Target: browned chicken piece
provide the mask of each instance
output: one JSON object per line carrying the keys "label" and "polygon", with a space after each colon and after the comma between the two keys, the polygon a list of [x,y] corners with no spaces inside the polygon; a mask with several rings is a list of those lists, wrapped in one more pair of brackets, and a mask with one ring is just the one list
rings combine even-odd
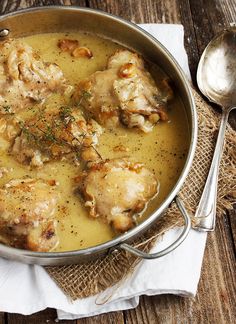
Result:
{"label": "browned chicken piece", "polygon": [[78,40],[66,39],[60,39],[57,44],[61,51],[70,53],[71,55],[72,56],[77,58],[80,57],[91,59],[93,57],[93,53],[92,52],[89,48],[85,47],[82,46],[82,47],[79,46],[79,42]]}
{"label": "browned chicken piece", "polygon": [[[88,78],[81,81],[75,94],[75,100],[81,101],[83,106],[89,111],[96,120],[102,124],[113,126],[121,122],[125,125],[130,128],[136,127],[145,132],[150,132],[155,124],[160,120],[169,120],[165,109],[167,101],[171,99],[173,93],[165,80],[162,84],[161,89],[158,88],[149,72],[145,68],[143,59],[137,54],[127,50],[119,50],[108,60],[107,69],[103,71],[97,71]],[[90,94],[83,97],[84,93]]]}
{"label": "browned chicken piece", "polygon": [[134,216],[143,211],[148,201],[157,194],[158,188],[158,182],[154,174],[150,171],[141,163],[135,163],[125,159],[114,159],[98,163],[93,163],[88,170],[83,173],[81,177],[75,178],[79,183],[79,191],[85,201],[85,206],[89,208],[89,215],[92,217],[101,217],[118,232],[125,232],[134,226]]}
{"label": "browned chicken piece", "polygon": [[98,142],[98,138],[102,132],[102,128],[97,123],[97,122],[91,119],[87,122],[83,116],[82,112],[76,107],[60,107],[60,109],[51,112],[41,111],[32,118],[21,124],[21,133],[15,140],[10,153],[21,163],[25,164],[29,164],[34,167],[39,167],[43,165],[43,163],[54,159],[60,159],[66,156],[75,158],[76,160],[79,155],[84,161],[91,161],[97,158],[98,154],[95,147]]}
{"label": "browned chicken piece", "polygon": [[85,47],[79,47],[75,49],[71,54],[73,57],[78,58],[85,58],[89,59],[93,58],[93,54],[91,50],[89,48]]}
{"label": "browned chicken piece", "polygon": [[13,115],[1,115],[0,113],[0,149],[7,150],[8,150],[14,139],[20,131],[19,122],[15,116]]}
{"label": "browned chicken piece", "polygon": [[17,40],[8,40],[0,43],[0,112],[5,113],[5,107],[11,107],[12,112],[18,111],[36,102],[43,102],[51,93],[71,93],[72,87],[67,84],[60,67],[55,64],[44,62],[34,50],[24,42]]}
{"label": "browned chicken piece", "polygon": [[46,181],[39,179],[28,179],[16,179],[12,180],[0,189],[0,241],[5,244],[13,247],[35,251],[42,251],[44,252],[53,250],[58,245],[58,238],[56,232],[57,221],[55,219],[55,215],[56,207],[59,196],[56,190],[55,182],[51,181]]}
{"label": "browned chicken piece", "polygon": [[79,42],[78,40],[66,39],[60,39],[57,44],[57,45],[60,49],[61,51],[71,53],[77,48],[79,47]]}
{"label": "browned chicken piece", "polygon": [[5,167],[0,166],[0,178],[5,177],[3,176],[9,173],[9,169]]}

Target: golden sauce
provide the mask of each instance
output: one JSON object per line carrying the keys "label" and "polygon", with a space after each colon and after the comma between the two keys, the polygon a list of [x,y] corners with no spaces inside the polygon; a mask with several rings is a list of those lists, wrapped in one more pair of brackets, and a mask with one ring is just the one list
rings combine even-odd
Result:
{"label": "golden sauce", "polygon": [[[169,122],[160,122],[151,133],[145,134],[140,131],[121,127],[113,129],[106,129],[104,133],[99,139],[98,151],[104,159],[118,157],[128,157],[137,162],[143,162],[148,168],[154,172],[160,183],[160,191],[158,196],[150,202],[144,214],[140,218],[140,222],[152,211],[157,208],[170,192],[179,177],[184,164],[189,144],[189,132],[184,107],[179,97],[175,93],[175,98],[169,106]],[[10,179],[17,178],[27,175],[47,179],[56,179],[59,184],[58,189],[62,195],[56,216],[58,221],[58,234],[60,242],[55,251],[74,250],[93,246],[109,240],[115,235],[109,226],[98,219],[91,219],[80,198],[74,194],[75,187],[73,179],[81,170],[79,166],[73,165],[65,161],[56,161],[45,164],[43,168],[37,170],[18,163],[0,147],[0,166],[6,166],[12,170],[0,180],[0,185],[7,183]],[[107,58],[122,46],[94,35],[77,32],[78,33],[61,34],[63,33],[42,34],[26,37],[23,40],[35,49],[45,61],[58,63],[65,76],[72,85],[96,71],[106,68]],[[79,40],[80,46],[87,46],[93,53],[93,59],[79,58],[73,58],[68,53],[59,51],[57,44],[58,40],[66,37]],[[49,105],[65,105],[65,99],[59,96],[53,96],[45,103]],[[164,74],[156,66],[153,70],[153,77],[158,81]],[[128,148],[127,152],[116,152],[112,149],[120,144]]]}

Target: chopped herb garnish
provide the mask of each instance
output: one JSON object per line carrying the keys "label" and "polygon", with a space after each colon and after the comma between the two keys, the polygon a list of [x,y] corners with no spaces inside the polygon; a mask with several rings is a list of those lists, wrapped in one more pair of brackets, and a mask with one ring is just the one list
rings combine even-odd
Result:
{"label": "chopped herb garnish", "polygon": [[81,105],[84,99],[88,99],[91,98],[92,94],[91,96],[91,93],[85,90],[83,90],[81,94],[80,98],[77,104],[79,107]]}
{"label": "chopped herb garnish", "polygon": [[51,149],[53,144],[60,146],[68,147],[71,151],[76,153],[76,157],[78,158],[77,152],[80,151],[80,148],[83,143],[87,133],[81,130],[81,133],[76,134],[76,138],[71,131],[69,125],[70,122],[76,121],[75,117],[72,115],[73,107],[63,106],[59,108],[59,113],[57,114],[51,113],[47,114],[43,108],[35,114],[35,118],[28,121],[27,123],[22,121],[19,122],[19,125],[23,134],[24,134],[26,139],[29,143],[34,145],[41,150],[50,154],[51,154]]}
{"label": "chopped herb garnish", "polygon": [[60,110],[59,115],[62,122],[67,125],[70,121],[71,122],[75,121],[75,117],[71,114],[72,110],[72,108],[71,107],[63,106],[59,108],[61,109]]}
{"label": "chopped herb garnish", "polygon": [[11,107],[7,105],[5,106],[3,106],[3,108],[6,113],[7,114],[11,115],[15,114],[11,111]]}

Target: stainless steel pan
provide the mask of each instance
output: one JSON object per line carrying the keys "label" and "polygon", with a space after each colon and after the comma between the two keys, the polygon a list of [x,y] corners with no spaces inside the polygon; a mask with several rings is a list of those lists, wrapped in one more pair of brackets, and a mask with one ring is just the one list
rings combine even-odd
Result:
{"label": "stainless steel pan", "polygon": [[[46,265],[55,265],[79,263],[122,249],[146,259],[151,259],[160,257],[170,252],[183,242],[187,235],[191,227],[190,218],[183,205],[177,195],[185,180],[191,166],[196,145],[197,135],[197,122],[196,111],[190,87],[181,69],[175,60],[171,55],[157,40],[137,26],[118,17],[100,11],[83,8],[73,7],[63,7],[55,6],[23,10],[0,17],[0,37],[4,38],[9,37],[18,37],[36,33],[59,32],[67,32],[81,30],[98,34],[118,42],[140,53],[146,58],[151,61],[158,64],[169,76],[173,80],[175,87],[183,102],[186,110],[190,132],[191,139],[187,159],[181,174],[173,189],[165,200],[158,209],[154,212],[144,221],[128,232],[114,239],[102,244],[89,248],[67,252],[55,252],[45,253],[22,250],[10,247],[0,244],[0,255],[7,258],[20,261],[27,263]],[[185,224],[181,234],[174,243],[158,253],[152,254],[143,253],[135,248],[128,244],[149,228],[154,222],[162,216],[167,207],[171,204],[173,200],[175,200],[185,220]]]}

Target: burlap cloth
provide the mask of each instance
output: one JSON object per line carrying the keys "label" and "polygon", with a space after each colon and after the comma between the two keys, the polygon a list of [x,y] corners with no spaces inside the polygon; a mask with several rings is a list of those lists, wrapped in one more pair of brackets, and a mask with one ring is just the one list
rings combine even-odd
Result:
{"label": "burlap cloth", "polygon": [[[94,295],[117,283],[133,272],[134,268],[142,259],[135,257],[128,253],[124,252],[119,252],[114,254],[110,254],[101,259],[96,260],[82,265],[73,265],[53,267],[46,267],[47,273],[52,277],[67,296],[73,300]],[[198,142],[195,156],[192,168],[179,194],[189,212],[193,215],[200,198],[208,172],[212,158],[217,132],[219,125],[220,115],[217,113],[193,90],[198,114]],[[231,209],[236,199],[236,140],[235,136],[236,132],[228,125],[226,133],[226,139],[223,157],[221,163],[218,190],[217,217],[219,217],[227,210]],[[136,240],[133,245],[147,252],[159,238],[168,230],[174,227],[182,225],[182,218],[174,203],[168,209],[163,217],[159,220],[143,235]]]}

